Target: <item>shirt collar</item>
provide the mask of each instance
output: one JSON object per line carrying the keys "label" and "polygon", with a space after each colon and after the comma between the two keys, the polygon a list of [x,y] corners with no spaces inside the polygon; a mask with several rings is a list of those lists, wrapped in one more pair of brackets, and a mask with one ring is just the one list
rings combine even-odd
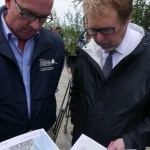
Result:
{"label": "shirt collar", "polygon": [[13,34],[10,30],[6,24],[5,19],[4,21],[4,17],[3,17],[5,12],[3,11],[2,15],[1,13],[2,26],[4,33],[5,36],[8,41],[9,34],[10,35],[11,34],[12,35]]}

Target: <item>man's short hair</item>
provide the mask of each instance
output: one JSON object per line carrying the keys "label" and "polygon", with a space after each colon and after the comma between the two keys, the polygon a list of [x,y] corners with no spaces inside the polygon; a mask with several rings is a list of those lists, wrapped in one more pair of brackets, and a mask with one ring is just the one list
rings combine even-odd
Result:
{"label": "man's short hair", "polygon": [[112,8],[116,10],[120,19],[122,22],[126,22],[129,18],[130,19],[132,11],[133,4],[133,0],[83,0],[83,7],[85,15],[86,16],[91,15],[95,15],[93,16],[99,17],[99,14],[103,12],[106,8]]}

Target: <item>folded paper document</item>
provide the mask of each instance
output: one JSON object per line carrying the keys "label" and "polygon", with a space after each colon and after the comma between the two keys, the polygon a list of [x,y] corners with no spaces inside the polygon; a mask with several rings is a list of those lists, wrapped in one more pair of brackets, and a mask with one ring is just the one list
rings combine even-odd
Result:
{"label": "folded paper document", "polygon": [[0,150],[59,150],[55,143],[52,140],[49,136],[44,129],[40,129],[38,130],[32,131],[15,137],[7,140],[0,143]]}
{"label": "folded paper document", "polygon": [[[7,140],[0,143],[0,150],[59,150],[59,149],[53,141],[49,136],[44,129],[39,129],[34,131],[33,131],[17,136]],[[82,134],[75,144],[73,146],[71,149],[72,150],[105,150],[107,149],[92,139],[87,136],[83,134]]]}
{"label": "folded paper document", "polygon": [[83,134],[82,134],[76,142],[71,149],[72,150],[106,150],[106,148],[92,139],[87,136]]}

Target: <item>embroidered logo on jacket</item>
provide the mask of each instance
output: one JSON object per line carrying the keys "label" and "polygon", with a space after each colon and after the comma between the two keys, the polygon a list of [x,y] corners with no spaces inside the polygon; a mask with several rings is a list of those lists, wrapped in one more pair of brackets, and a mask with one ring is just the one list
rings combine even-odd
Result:
{"label": "embroidered logo on jacket", "polygon": [[39,65],[40,67],[40,71],[47,71],[55,69],[54,68],[54,64],[58,64],[57,63],[54,59],[48,60],[43,59],[39,59],[40,63]]}

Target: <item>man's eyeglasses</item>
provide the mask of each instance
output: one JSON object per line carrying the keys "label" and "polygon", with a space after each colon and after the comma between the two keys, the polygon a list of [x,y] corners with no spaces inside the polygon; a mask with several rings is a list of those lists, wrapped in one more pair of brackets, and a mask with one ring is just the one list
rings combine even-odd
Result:
{"label": "man's eyeglasses", "polygon": [[102,33],[104,35],[110,35],[115,34],[115,30],[117,26],[117,25],[114,27],[105,28],[93,29],[86,29],[86,32],[88,32],[88,34],[95,36],[96,36],[98,32]]}
{"label": "man's eyeglasses", "polygon": [[22,18],[26,20],[33,21],[37,19],[37,17],[40,23],[45,23],[48,19],[48,22],[50,22],[54,19],[53,18],[51,13],[50,16],[43,16],[39,17],[31,13],[27,12],[25,12],[21,11],[21,9],[16,0],[14,0],[14,1],[19,12]]}

